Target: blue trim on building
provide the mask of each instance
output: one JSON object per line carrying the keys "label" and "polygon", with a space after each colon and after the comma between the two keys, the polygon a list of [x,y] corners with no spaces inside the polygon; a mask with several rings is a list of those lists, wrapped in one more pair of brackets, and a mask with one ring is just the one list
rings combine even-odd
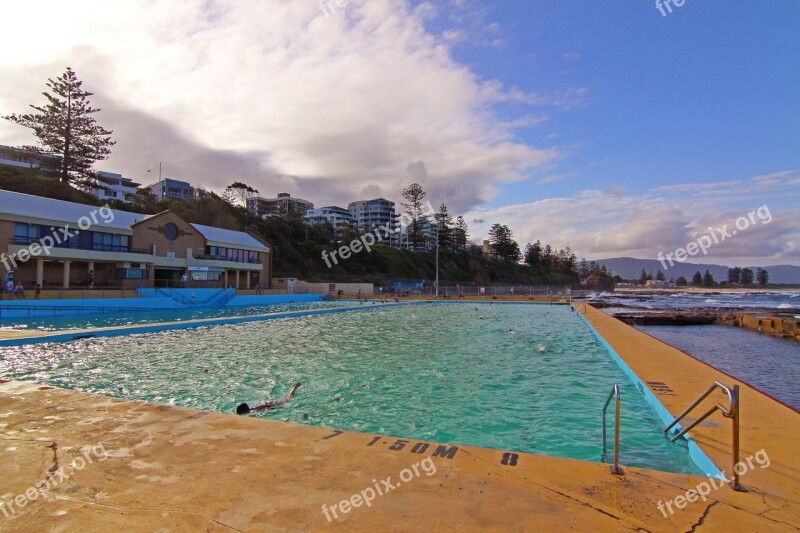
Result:
{"label": "blue trim on building", "polygon": [[[95,315],[107,313],[140,312],[175,309],[186,309],[187,305],[162,293],[158,294],[156,289],[139,289],[141,298],[112,298],[41,300],[0,300],[0,320],[21,319],[35,317],[54,317]],[[257,305],[270,305],[288,303],[303,303],[319,301],[323,298],[322,294],[236,296],[220,306],[218,300],[213,300],[207,306],[201,303],[220,293],[220,289],[169,289],[197,303],[191,309]]]}

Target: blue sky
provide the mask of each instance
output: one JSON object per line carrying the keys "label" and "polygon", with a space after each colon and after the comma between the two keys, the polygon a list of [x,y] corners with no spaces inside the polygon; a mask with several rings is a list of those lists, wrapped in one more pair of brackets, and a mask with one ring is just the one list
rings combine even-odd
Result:
{"label": "blue sky", "polygon": [[[147,183],[160,162],[165,174],[220,193],[232,181],[246,181],[268,198],[284,191],[324,206],[383,196],[399,202],[401,188],[416,180],[426,187],[430,201],[466,218],[473,240],[481,242],[494,222],[509,225],[521,246],[538,239],[590,259],[624,256],[652,259],[681,247],[761,206],[771,217],[688,261],[759,266],[800,262],[800,1],[687,1],[663,17],[653,1],[303,0],[163,0],[157,1],[43,0],[3,6],[9,20],[38,20],[35,39],[24,24],[6,26],[0,38],[0,117],[40,102],[45,80],[71,66],[94,94],[100,124],[113,130],[117,143],[110,159],[96,166]],[[0,120],[0,144],[32,144],[30,131]]]}
{"label": "blue sky", "polygon": [[[535,172],[528,180],[510,186],[489,205],[571,194],[576,187],[621,186],[634,193],[644,193],[651,185],[736,180],[799,167],[800,147],[800,3],[792,1],[751,2],[688,2],[663,17],[653,2],[635,1],[598,2],[553,0],[525,2],[467,3],[466,10],[481,9],[482,23],[500,23],[502,44],[491,46],[479,39],[454,47],[454,57],[486,78],[500,79],[523,90],[544,93],[585,88],[584,103],[573,108],[548,110],[549,120],[538,127],[517,132],[525,142],[538,146],[573,147],[574,155],[548,169]],[[442,31],[450,26],[452,12],[446,12],[432,25]],[[537,186],[536,182],[547,176],[565,176],[559,180]],[[512,119],[520,110],[510,105],[502,114]]]}

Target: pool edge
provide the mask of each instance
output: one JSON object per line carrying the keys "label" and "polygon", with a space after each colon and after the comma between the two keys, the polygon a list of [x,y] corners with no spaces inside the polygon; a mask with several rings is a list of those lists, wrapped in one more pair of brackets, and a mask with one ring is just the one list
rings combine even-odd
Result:
{"label": "pool edge", "polygon": [[[377,527],[423,525],[433,531],[483,527],[556,529],[568,527],[607,531],[639,528],[654,531],[690,530],[701,524],[707,529],[776,529],[800,523],[799,462],[792,446],[798,439],[797,413],[744,389],[743,456],[766,444],[773,466],[748,473],[742,480],[754,492],[737,493],[723,486],[704,502],[691,503],[668,515],[659,513],[655,503],[680,496],[704,479],[700,477],[631,468],[621,477],[610,475],[607,465],[521,453],[517,465],[501,451],[464,446],[465,455],[441,465],[443,474],[413,482],[414,486],[385,496],[370,508],[353,509],[339,519],[327,523],[318,504],[339,502],[371,483],[372,478],[393,474],[417,459],[407,448],[369,447],[359,440],[371,434],[344,432],[331,438],[320,428],[120,400],[84,393],[7,381],[0,384],[0,433],[15,449],[18,460],[0,462],[0,470],[11,494],[20,494],[41,475],[54,453],[49,446],[57,440],[61,455],[102,440],[113,455],[98,468],[88,466],[49,498],[36,501],[10,519],[0,516],[6,530],[77,526],[154,528],[168,518],[173,527],[258,529],[263,528],[373,530]],[[656,369],[666,381],[697,370],[700,376],[680,386],[665,408],[688,404],[711,374],[688,362],[675,350],[645,340],[631,328],[590,307],[593,328],[637,374],[648,378],[647,361],[630,352],[651,351],[670,361],[666,368]],[[727,428],[697,427],[698,444],[723,465],[729,439]]]}

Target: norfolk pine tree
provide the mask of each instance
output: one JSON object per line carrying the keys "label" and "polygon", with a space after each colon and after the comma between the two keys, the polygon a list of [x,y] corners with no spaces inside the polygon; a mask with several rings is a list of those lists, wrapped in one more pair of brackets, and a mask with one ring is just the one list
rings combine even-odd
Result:
{"label": "norfolk pine tree", "polygon": [[453,224],[453,219],[446,206],[443,202],[442,202],[439,212],[434,215],[434,218],[436,222],[437,238],[438,245],[440,249],[448,250],[452,247]]}
{"label": "norfolk pine tree", "polygon": [[415,182],[401,190],[401,194],[406,201],[405,203],[401,202],[401,205],[406,208],[408,214],[412,221],[409,236],[414,250],[420,250],[425,243],[426,237],[422,233],[422,226],[427,217],[423,213],[423,202],[427,194],[424,188],[419,184]]}
{"label": "norfolk pine tree", "polygon": [[92,184],[96,178],[96,174],[90,169],[96,161],[107,159],[115,142],[110,139],[111,132],[98,125],[92,115],[100,110],[91,107],[88,98],[94,94],[81,89],[82,81],[78,80],[73,70],[67,66],[65,73],[55,80],[49,78],[47,84],[53,94],[46,91],[42,93],[50,103],[44,106],[29,105],[38,113],[14,114],[3,117],[8,120],[32,130],[42,150],[60,156],[59,169],[60,178],[63,183],[76,182],[79,186],[86,187]]}

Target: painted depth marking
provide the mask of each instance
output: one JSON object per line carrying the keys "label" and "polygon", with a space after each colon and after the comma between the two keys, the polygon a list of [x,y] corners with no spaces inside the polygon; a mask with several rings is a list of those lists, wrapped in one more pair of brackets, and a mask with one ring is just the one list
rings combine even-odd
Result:
{"label": "painted depth marking", "polygon": [[519,455],[516,453],[506,452],[502,454],[501,464],[507,466],[517,466]]}
{"label": "painted depth marking", "polygon": [[[399,451],[404,450],[411,441],[407,439],[397,439],[392,443],[383,436],[378,435],[372,438],[365,446],[371,447],[377,444],[388,445],[388,449],[394,451]],[[454,459],[459,449],[458,447],[446,444],[433,444],[436,448],[431,453],[431,457],[440,457],[450,459]],[[500,464],[513,467],[518,465],[519,457],[519,453],[509,452],[504,452],[500,460]],[[431,448],[432,444],[427,442],[416,442],[406,450],[414,454],[424,454]],[[329,439],[339,436],[345,432],[337,429],[333,433],[322,438],[323,441]]]}
{"label": "painted depth marking", "polygon": [[[458,446],[436,445],[437,447],[431,454],[432,457],[444,457],[450,459],[454,458],[458,450]],[[430,448],[431,444],[424,442],[416,442],[408,451],[415,454],[423,454]],[[388,450],[398,451],[403,450],[410,441],[406,439],[398,439],[388,446]],[[383,436],[376,436],[370,441],[365,446],[373,446],[384,438]],[[383,440],[380,444],[386,445],[389,441]]]}
{"label": "painted depth marking", "polygon": [[654,392],[659,395],[666,396],[676,396],[676,394],[666,383],[658,381],[647,381],[647,383]]}

